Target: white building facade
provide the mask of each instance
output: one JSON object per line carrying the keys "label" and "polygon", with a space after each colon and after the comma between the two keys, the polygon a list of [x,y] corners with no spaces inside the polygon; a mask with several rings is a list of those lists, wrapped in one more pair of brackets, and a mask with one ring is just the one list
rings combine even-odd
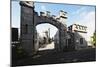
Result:
{"label": "white building facade", "polygon": [[[76,24],[74,24],[68,27],[68,32],[70,36],[70,38],[71,39],[67,40],[71,42],[68,42],[69,46],[71,44],[73,44],[74,48],[77,49],[87,48],[88,44],[87,37],[87,27],[82,25]],[[70,40],[71,40],[72,41],[70,41]]]}

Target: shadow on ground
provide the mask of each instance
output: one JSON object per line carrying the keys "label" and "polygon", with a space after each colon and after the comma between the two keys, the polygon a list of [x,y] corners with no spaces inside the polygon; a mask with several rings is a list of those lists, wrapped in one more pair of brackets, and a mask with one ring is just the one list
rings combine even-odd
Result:
{"label": "shadow on ground", "polygon": [[86,49],[74,51],[65,52],[67,51],[63,52],[56,52],[53,50],[49,50],[39,51],[36,55],[32,56],[17,60],[16,63],[14,60],[13,62],[13,66],[23,66],[32,65],[36,65],[51,64],[66,63],[82,62],[92,61],[96,61],[96,49],[94,48],[88,48],[90,49]]}

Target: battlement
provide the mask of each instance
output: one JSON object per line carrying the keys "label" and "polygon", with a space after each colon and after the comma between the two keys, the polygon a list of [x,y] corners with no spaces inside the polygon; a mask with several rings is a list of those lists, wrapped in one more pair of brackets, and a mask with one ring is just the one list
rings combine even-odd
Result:
{"label": "battlement", "polygon": [[44,12],[40,12],[40,16],[48,17],[49,18],[53,18],[53,19],[58,21],[64,24],[65,26],[67,22],[67,12],[60,10],[59,13],[59,15],[55,16],[56,15],[51,15],[51,12],[49,11]]}
{"label": "battlement", "polygon": [[20,1],[20,5],[25,6],[32,8],[34,8],[34,2],[32,1]]}

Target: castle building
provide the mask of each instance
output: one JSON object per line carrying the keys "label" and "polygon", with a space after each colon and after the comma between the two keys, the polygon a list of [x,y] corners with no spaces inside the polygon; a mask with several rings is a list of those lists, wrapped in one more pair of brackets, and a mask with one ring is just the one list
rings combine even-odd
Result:
{"label": "castle building", "polygon": [[[65,50],[78,50],[82,49],[87,48],[88,44],[87,37],[87,27],[82,25],[76,24],[71,25],[69,26],[67,32],[66,30],[67,34],[65,36],[66,39],[67,37],[66,41],[66,45],[64,49]],[[59,37],[59,33],[58,30],[54,38],[54,43],[57,44],[59,44],[60,40]],[[59,48],[58,46],[57,48]],[[55,45],[55,46],[56,46],[57,45]]]}
{"label": "castle building", "polygon": [[67,18],[67,12],[60,10],[62,11],[60,11],[58,16],[52,15],[51,16],[49,11],[44,12],[40,12],[40,16],[34,9],[35,7],[33,2],[29,1],[31,2],[26,2],[28,1],[24,2],[22,1],[20,2],[21,8],[21,26],[20,24],[21,28],[20,26],[21,38],[20,37],[21,41],[21,44],[24,50],[31,55],[36,54],[39,48],[39,42],[38,38],[39,40],[38,36],[39,37],[37,33],[38,33],[36,29],[36,26],[40,24],[47,23],[51,24],[57,27],[59,31],[56,34],[54,38],[55,40],[54,39],[55,43],[55,49],[57,52],[62,51],[65,49],[77,49],[86,48],[87,46],[87,42],[86,38],[87,32],[87,27],[82,25],[76,24],[74,24],[68,27],[68,30],[67,27],[67,22],[66,24],[67,20],[66,22]]}
{"label": "castle building", "polygon": [[67,44],[68,42],[68,46],[69,48],[78,49],[86,48],[87,46],[87,27],[82,25],[76,24],[72,24],[74,25],[70,25],[68,28],[68,34],[70,35],[70,39],[69,37]]}

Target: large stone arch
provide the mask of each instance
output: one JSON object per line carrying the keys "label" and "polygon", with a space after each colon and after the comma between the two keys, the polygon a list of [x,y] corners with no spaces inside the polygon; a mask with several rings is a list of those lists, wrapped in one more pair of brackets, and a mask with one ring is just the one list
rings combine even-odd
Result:
{"label": "large stone arch", "polygon": [[67,33],[67,29],[65,25],[61,22],[59,22],[59,21],[52,18],[53,17],[40,16],[37,14],[38,13],[34,11],[34,6],[32,6],[33,3],[32,2],[27,4],[27,2],[20,2],[21,8],[21,31],[20,29],[21,33],[21,37],[20,35],[21,39],[21,44],[24,50],[31,55],[37,52],[38,48],[37,36],[36,25],[44,23],[48,23],[53,25],[57,27],[59,30],[59,38],[60,42],[58,46],[61,47],[56,50],[60,51],[63,51],[64,46],[66,46],[66,37],[65,37]]}
{"label": "large stone arch", "polygon": [[[67,29],[65,25],[58,21],[52,18],[47,17],[43,16],[34,15],[34,19],[35,27],[40,24],[47,23],[48,23],[56,27],[59,31],[59,44],[55,45],[59,47],[59,48],[54,49],[57,51],[63,51],[63,49],[66,44],[64,44],[65,41],[63,40],[66,40],[65,35],[67,34],[67,30],[65,29]],[[35,20],[35,18],[36,18],[36,19]],[[38,21],[38,19],[39,19],[39,20]],[[36,34],[35,33],[35,35],[36,35]]]}

